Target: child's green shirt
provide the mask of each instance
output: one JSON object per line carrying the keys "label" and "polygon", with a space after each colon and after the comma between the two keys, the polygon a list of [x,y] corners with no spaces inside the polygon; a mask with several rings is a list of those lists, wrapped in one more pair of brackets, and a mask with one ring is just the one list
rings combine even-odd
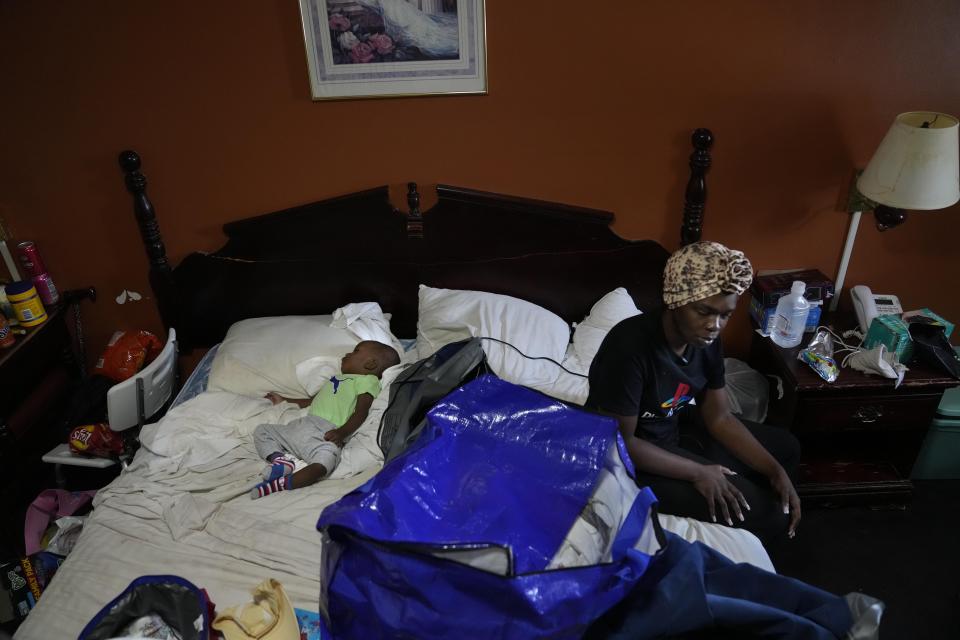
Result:
{"label": "child's green shirt", "polygon": [[319,416],[339,427],[343,425],[355,411],[357,398],[360,394],[367,393],[376,399],[381,389],[379,377],[372,375],[343,374],[333,377],[322,387],[312,401],[308,411],[309,415]]}

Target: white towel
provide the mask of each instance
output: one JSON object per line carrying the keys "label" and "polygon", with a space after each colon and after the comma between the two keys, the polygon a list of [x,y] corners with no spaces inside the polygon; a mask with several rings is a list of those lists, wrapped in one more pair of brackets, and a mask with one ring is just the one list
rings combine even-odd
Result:
{"label": "white towel", "polygon": [[363,341],[367,340],[380,342],[392,346],[400,356],[404,353],[403,347],[397,338],[390,331],[389,320],[377,302],[365,302],[363,303],[352,303],[337,309],[333,314],[333,319],[330,326],[334,328],[346,329]]}

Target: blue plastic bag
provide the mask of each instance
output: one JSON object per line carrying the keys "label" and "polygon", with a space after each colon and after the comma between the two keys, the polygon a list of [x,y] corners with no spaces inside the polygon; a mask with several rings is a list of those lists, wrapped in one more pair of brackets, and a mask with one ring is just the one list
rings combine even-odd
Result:
{"label": "blue plastic bag", "polygon": [[[612,465],[625,466],[615,421],[576,409],[535,392],[486,375],[451,393],[428,413],[428,424],[418,440],[367,483],[323,511],[317,526],[324,534],[321,608],[326,610],[334,638],[401,637],[434,638],[578,638],[590,622],[623,598],[642,576],[652,556],[634,547],[641,538],[651,539],[653,493],[635,488],[635,500],[625,508],[609,552],[610,562],[561,569],[551,568],[551,561],[596,488],[600,475]],[[472,556],[500,552],[506,560],[502,572],[468,565]]]}

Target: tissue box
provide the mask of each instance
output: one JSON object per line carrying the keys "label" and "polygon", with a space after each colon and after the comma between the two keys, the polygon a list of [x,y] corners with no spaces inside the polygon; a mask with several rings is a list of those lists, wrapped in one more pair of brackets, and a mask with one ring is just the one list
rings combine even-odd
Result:
{"label": "tissue box", "polygon": [[909,324],[918,322],[921,323],[930,324],[944,327],[945,336],[949,339],[954,329],[954,324],[946,320],[928,308],[922,308],[922,309],[906,312],[902,316],[903,320]]}
{"label": "tissue box", "polygon": [[899,315],[881,315],[874,319],[871,324],[863,343],[865,349],[870,349],[880,344],[885,345],[890,352],[895,354],[899,363],[906,364],[913,358],[913,345],[907,324]]}
{"label": "tissue box", "polygon": [[[776,309],[776,305],[770,306],[763,306],[761,300],[752,296],[750,306],[750,315],[763,334],[768,335],[771,331]],[[806,321],[805,332],[810,332],[815,330],[819,323],[821,315],[821,307],[819,303],[811,303],[811,307]]]}

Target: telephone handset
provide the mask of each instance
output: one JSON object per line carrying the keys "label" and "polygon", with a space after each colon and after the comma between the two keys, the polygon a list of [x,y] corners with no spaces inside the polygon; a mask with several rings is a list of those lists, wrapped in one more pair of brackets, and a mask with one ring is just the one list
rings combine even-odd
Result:
{"label": "telephone handset", "polygon": [[863,285],[858,285],[849,290],[861,330],[865,335],[868,331],[871,323],[878,315],[899,315],[904,312],[898,298],[894,295],[876,295],[867,287]]}

